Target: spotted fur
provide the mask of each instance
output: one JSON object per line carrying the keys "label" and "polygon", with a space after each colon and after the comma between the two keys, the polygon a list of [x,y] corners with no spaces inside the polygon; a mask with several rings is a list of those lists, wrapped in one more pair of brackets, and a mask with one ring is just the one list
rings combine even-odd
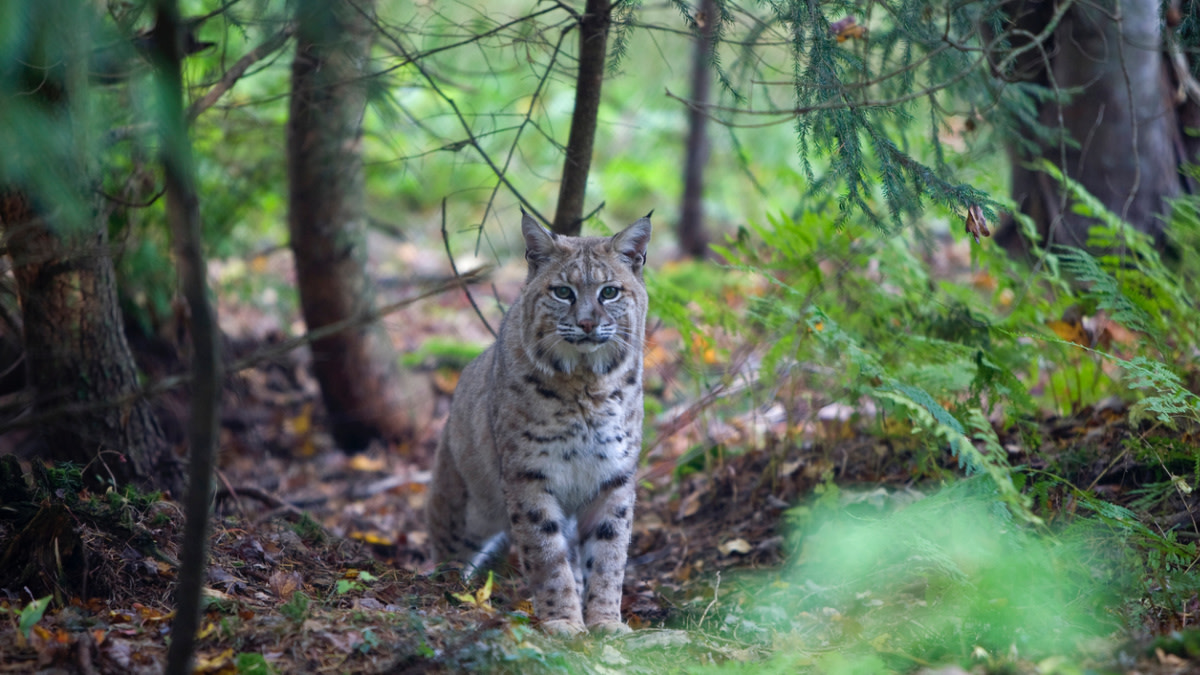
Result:
{"label": "spotted fur", "polygon": [[635,498],[634,477],[641,445],[643,415],[642,366],[647,296],[642,274],[651,227],[648,215],[612,237],[569,237],[553,235],[525,214],[522,223],[528,269],[526,284],[501,325],[497,341],[463,371],[437,453],[427,515],[435,558],[477,569],[514,544],[542,626],[552,633],[579,633],[587,628],[608,632],[629,630],[620,618],[622,587]]}

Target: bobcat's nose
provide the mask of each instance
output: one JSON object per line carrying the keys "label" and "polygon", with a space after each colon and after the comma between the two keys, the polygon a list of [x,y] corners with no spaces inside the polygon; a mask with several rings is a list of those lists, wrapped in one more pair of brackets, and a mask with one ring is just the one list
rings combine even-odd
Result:
{"label": "bobcat's nose", "polygon": [[591,334],[595,328],[596,322],[592,320],[585,320],[577,321],[577,325],[583,330],[585,334]]}

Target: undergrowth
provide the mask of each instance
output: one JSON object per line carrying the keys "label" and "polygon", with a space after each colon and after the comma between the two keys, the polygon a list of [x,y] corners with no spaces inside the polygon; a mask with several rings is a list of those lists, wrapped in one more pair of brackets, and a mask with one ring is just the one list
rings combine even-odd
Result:
{"label": "undergrowth", "polygon": [[[944,470],[911,476],[932,486],[933,494],[918,505],[862,518],[838,501],[835,475],[811,503],[791,511],[799,552],[792,572],[774,583],[790,587],[776,612],[758,608],[759,616],[777,616],[775,641],[799,647],[767,664],[782,672],[809,664],[824,672],[873,672],[947,661],[991,667],[1027,659],[1082,658],[1088,641],[1122,631],[1137,636],[1175,626],[1200,592],[1191,572],[1198,553],[1192,539],[1154,521],[1173,505],[1185,504],[1200,478],[1200,457],[1194,441],[1200,424],[1197,361],[1200,322],[1195,267],[1200,260],[1200,198],[1185,197],[1173,205],[1170,258],[1049,165],[1043,169],[1067,191],[1074,210],[1095,220],[1088,249],[1037,249],[1032,264],[1014,262],[994,245],[971,245],[969,263],[958,268],[939,259],[956,238],[949,230],[917,225],[896,234],[830,212],[772,216],[715,247],[728,264],[706,292],[695,292],[688,267],[666,268],[649,279],[654,314],[678,329],[692,352],[697,394],[742,378],[753,383],[719,404],[727,411],[781,404],[798,435],[823,443],[822,409],[851,410],[854,427],[915,451],[914,467],[955,466],[966,481],[949,480]],[[1041,423],[1054,417],[1083,420],[1100,409],[1123,409],[1130,434],[1109,468],[1128,456],[1144,468],[1123,506],[1094,490],[1098,476],[1076,486],[1076,473],[1097,459],[1047,451]],[[805,625],[804,616],[841,621],[841,631]],[[716,351],[723,335],[754,349]],[[723,609],[734,615],[747,609],[732,603]]]}

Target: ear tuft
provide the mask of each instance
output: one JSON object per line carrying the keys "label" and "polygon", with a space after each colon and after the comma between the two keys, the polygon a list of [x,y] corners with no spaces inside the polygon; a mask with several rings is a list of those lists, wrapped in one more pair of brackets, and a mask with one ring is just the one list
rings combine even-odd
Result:
{"label": "ear tuft", "polygon": [[522,208],[522,232],[526,246],[526,252],[525,256],[528,262],[531,273],[542,263],[551,258],[555,252],[557,235],[547,230],[540,225],[528,214]]}
{"label": "ear tuft", "polygon": [[652,229],[649,215],[636,221],[624,230],[613,236],[610,240],[613,250],[629,259],[634,272],[639,274],[646,259],[646,252]]}

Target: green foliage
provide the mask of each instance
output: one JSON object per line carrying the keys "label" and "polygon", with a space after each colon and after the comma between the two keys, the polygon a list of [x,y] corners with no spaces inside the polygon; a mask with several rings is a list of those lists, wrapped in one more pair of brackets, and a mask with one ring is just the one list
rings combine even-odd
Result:
{"label": "green foliage", "polygon": [[354,592],[361,592],[367,589],[370,583],[379,579],[365,570],[357,570],[353,578],[342,578],[337,581],[335,587],[335,593],[338,595],[343,595]]}
{"label": "green foliage", "polygon": [[315,521],[305,512],[291,527],[303,540],[315,542],[322,541],[327,537],[324,529],[319,522]]}
{"label": "green foliage", "polygon": [[355,646],[355,651],[361,654],[367,654],[373,649],[379,646],[380,639],[373,629],[367,628],[362,631],[362,641]]}
{"label": "green foliage", "polygon": [[276,670],[272,668],[264,655],[260,653],[251,652],[251,653],[238,653],[235,660],[237,671],[240,675],[273,675]]}
{"label": "green foliage", "polygon": [[54,596],[46,596],[31,601],[18,611],[0,607],[0,612],[9,612],[16,616],[18,631],[25,640],[29,640],[34,626],[42,619]]}
{"label": "green foliage", "polygon": [[33,473],[37,479],[39,489],[46,494],[60,493],[74,497],[83,487],[82,468],[75,464],[68,462],[59,462]]}
{"label": "green foliage", "polygon": [[[835,650],[850,664],[883,664],[902,671],[921,661],[969,663],[979,649],[999,656],[1013,651],[1026,660],[1057,654],[1082,655],[1086,639],[1107,635],[1121,625],[1113,610],[1130,589],[1120,586],[1131,581],[1119,571],[1127,556],[1114,530],[1097,524],[1079,525],[1051,536],[1032,534],[1012,520],[1007,510],[998,507],[991,481],[978,478],[959,482],[909,506],[876,514],[823,508],[814,525],[803,532],[801,557],[789,576],[797,591],[800,612],[830,607],[841,613],[841,623],[856,626],[833,637]],[[782,668],[795,661],[795,656],[779,655],[775,663]]]}
{"label": "green foliage", "polygon": [[1137,423],[1151,416],[1168,425],[1173,425],[1173,420],[1178,417],[1188,418],[1194,422],[1200,422],[1200,397],[1186,388],[1178,375],[1163,363],[1151,360],[1143,356],[1138,356],[1128,361],[1121,361],[1121,365],[1130,379],[1128,383],[1130,388],[1146,392],[1145,396],[1135,404],[1131,412],[1131,422]]}
{"label": "green foliage", "polygon": [[[821,192],[840,191],[838,202],[843,218],[860,211],[881,227],[885,221],[875,215],[881,199],[893,228],[902,226],[904,216],[920,212],[926,202],[958,210],[974,205],[992,205],[986,193],[953,178],[941,143],[942,101],[954,100],[958,108],[993,108],[996,123],[1009,122],[1026,96],[1016,89],[990,87],[990,77],[976,52],[947,48],[947,42],[961,44],[980,40],[980,18],[996,12],[992,3],[955,4],[898,2],[883,2],[878,15],[863,16],[855,3],[811,3],[796,0],[772,4],[771,23],[789,26],[798,147],[807,181]],[[830,26],[850,16],[870,27],[870,40],[848,39]],[[926,134],[908,135],[922,117],[933,121]],[[927,158],[914,151],[914,140],[932,150]],[[811,163],[816,156],[829,162],[821,173]]]}
{"label": "green foliage", "polygon": [[400,356],[400,363],[408,368],[421,367],[447,367],[460,370],[469,363],[486,349],[486,345],[467,343],[447,338],[433,337],[423,342],[417,349]]}
{"label": "green foliage", "polygon": [[[1020,375],[1037,356],[995,330],[1007,320],[998,304],[999,292],[989,298],[948,284],[935,284],[927,263],[912,254],[917,237],[880,235],[875,229],[850,219],[839,229],[835,218],[807,213],[799,223],[782,216],[771,218],[769,226],[752,226],[754,237],[748,231],[718,249],[727,259],[745,261],[732,268],[742,274],[761,275],[772,289],[747,305],[748,322],[726,322],[746,340],[764,345],[760,378],[771,385],[799,377],[812,390],[826,393],[828,402],[874,401],[888,420],[903,420],[924,441],[925,453],[947,449],[968,474],[985,473],[993,480],[1000,496],[1018,513],[1029,516],[1022,499],[1010,480],[1004,452],[984,410],[1000,406],[1010,419],[1036,410]],[[821,364],[825,377],[798,374],[796,364]]]}
{"label": "green foliage", "polygon": [[[1150,337],[1163,357],[1172,356],[1168,346],[1162,343],[1169,337],[1177,345],[1195,344],[1199,336],[1200,318],[1195,310],[1196,277],[1183,265],[1172,269],[1165,264],[1150,238],[1124,222],[1074,181],[1062,175],[1056,167],[1044,161],[1039,167],[1061,184],[1070,197],[1073,210],[1100,222],[1089,230],[1088,245],[1101,253],[1096,257],[1076,249],[1055,249],[1061,268],[1082,286],[1082,299],[1110,313],[1115,320]],[[1200,230],[1188,217],[1196,205],[1195,197],[1179,199],[1175,204],[1172,233],[1181,244],[1175,249],[1180,254],[1194,256],[1199,249],[1187,239]]]}
{"label": "green foliage", "polygon": [[310,611],[311,600],[308,595],[297,590],[287,602],[280,606],[280,612],[291,621],[296,624],[300,624],[308,618]]}
{"label": "green foliage", "polygon": [[[716,249],[731,263],[721,277],[763,281],[741,312],[709,300],[711,293],[677,294],[667,285],[655,308],[661,318],[685,332],[703,333],[710,319],[730,328],[741,342],[757,345],[761,382],[790,409],[786,391],[806,391],[809,410],[834,401],[877,413],[875,433],[904,428],[920,451],[939,459],[946,450],[967,478],[917,504],[877,518],[837,506],[848,496],[828,474],[812,502],[788,512],[789,522],[800,529],[794,593],[757,594],[764,606],[740,611],[790,619],[775,636],[775,643],[824,641],[823,651],[779,649],[768,663],[754,663],[754,672],[788,672],[810,667],[826,672],[904,671],[926,662],[986,663],[988,668],[1015,668],[1012,657],[1073,659],[1088,655],[1088,640],[1181,611],[1200,589],[1189,575],[1196,548],[1142,523],[1134,513],[1052,475],[1011,468],[997,428],[1026,429],[1026,452],[1053,467],[1096,461],[1085,447],[1078,458],[1039,456],[1040,441],[1028,419],[1051,406],[1068,412],[1113,394],[1132,402],[1130,424],[1200,424],[1200,398],[1188,388],[1195,376],[1195,281],[1190,270],[1167,265],[1146,241],[1072,185],[1073,207],[1097,218],[1092,252],[1058,248],[1042,252],[1034,269],[1016,267],[991,246],[972,247],[972,275],[985,280],[976,287],[944,278],[923,242],[935,234],[919,226],[887,237],[857,218],[809,212],[794,220],[780,215],[743,230]],[[1146,481],[1131,506],[1150,511],[1186,498],[1200,477],[1200,459],[1193,449],[1143,436],[1128,440],[1127,452],[1162,469],[1163,479]],[[1055,326],[1074,313],[1108,318],[1135,337],[1068,335]],[[1189,199],[1177,201],[1174,218],[1200,225],[1200,209]],[[683,470],[701,460],[702,447],[679,461]],[[1176,255],[1188,260],[1192,249],[1180,245]],[[1078,514],[1064,518],[1064,502]]]}

